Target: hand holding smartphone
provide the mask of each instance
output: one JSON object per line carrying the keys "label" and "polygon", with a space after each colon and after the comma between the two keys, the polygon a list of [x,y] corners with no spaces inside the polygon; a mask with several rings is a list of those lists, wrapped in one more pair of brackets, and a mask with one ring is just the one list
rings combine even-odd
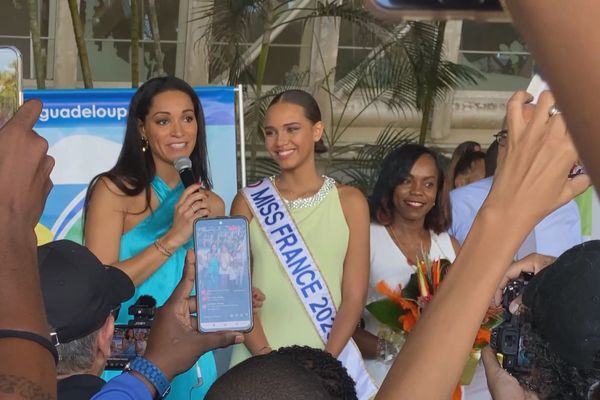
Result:
{"label": "hand holding smartphone", "polygon": [[[531,104],[537,104],[539,97],[543,91],[550,90],[549,86],[543,79],[540,75],[536,73],[531,80],[529,85],[527,88],[527,92],[532,95],[534,99]],[[573,166],[568,176],[570,179],[578,175],[586,173],[585,167],[579,163],[578,163]],[[560,112],[558,107],[555,109]]]}
{"label": "hand holding smartphone", "polygon": [[253,325],[249,239],[248,222],[244,217],[219,217],[217,218],[198,218],[194,224],[194,249],[196,253],[196,297],[198,313],[198,328],[200,332],[215,332],[229,330],[247,332],[251,330]]}
{"label": "hand holding smartphone", "polygon": [[16,47],[10,46],[0,46],[0,128],[12,117],[23,102],[22,91],[22,60],[20,52]]}

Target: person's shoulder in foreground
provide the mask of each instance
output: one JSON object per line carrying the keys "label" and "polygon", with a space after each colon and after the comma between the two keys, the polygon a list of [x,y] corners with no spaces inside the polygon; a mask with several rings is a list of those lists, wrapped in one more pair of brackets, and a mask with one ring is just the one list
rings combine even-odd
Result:
{"label": "person's shoulder in foreground", "polygon": [[111,399],[130,400],[152,400],[152,396],[147,386],[138,378],[129,373],[124,373],[112,379],[103,387],[102,391],[95,395],[91,400],[107,400]]}

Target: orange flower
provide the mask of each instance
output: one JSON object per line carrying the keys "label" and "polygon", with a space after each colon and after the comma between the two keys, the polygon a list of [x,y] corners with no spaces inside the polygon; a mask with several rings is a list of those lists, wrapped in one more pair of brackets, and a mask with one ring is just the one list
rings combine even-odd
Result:
{"label": "orange flower", "polygon": [[461,385],[457,385],[453,393],[453,395],[452,400],[461,400],[462,398],[462,390],[460,386]]}
{"label": "orange flower", "polygon": [[491,338],[491,331],[488,329],[484,328],[480,328],[477,334],[475,341],[474,348],[484,347],[488,345],[489,345]]}
{"label": "orange flower", "polygon": [[411,311],[406,313],[399,317],[399,321],[402,325],[402,329],[407,333],[408,333],[412,330],[415,325],[417,321],[418,315],[416,315]]}
{"label": "orange flower", "polygon": [[384,281],[380,281],[376,286],[376,290],[387,297],[407,312],[399,317],[399,321],[402,325],[404,332],[410,332],[416,323],[420,316],[420,311],[418,306],[415,301],[404,298],[401,295],[401,291],[397,292],[391,289]]}

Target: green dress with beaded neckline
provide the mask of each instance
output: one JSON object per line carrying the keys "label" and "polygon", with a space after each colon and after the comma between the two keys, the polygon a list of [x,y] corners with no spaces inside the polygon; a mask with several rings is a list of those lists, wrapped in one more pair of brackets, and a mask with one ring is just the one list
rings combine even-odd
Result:
{"label": "green dress with beaded neckline", "polygon": [[[324,344],[312,323],[278,259],[257,220],[253,218],[250,223],[250,238],[253,261],[253,271],[252,275],[253,285],[262,291],[266,298],[262,306],[257,312],[269,344],[273,349],[293,345],[303,345],[323,349]],[[342,208],[338,191],[332,178],[326,178],[322,188],[314,196],[286,203],[295,222],[319,268],[328,287],[336,307],[339,308],[341,302],[343,267],[349,240],[349,229]],[[250,357],[250,353],[243,344],[234,346],[231,363],[232,366]]]}

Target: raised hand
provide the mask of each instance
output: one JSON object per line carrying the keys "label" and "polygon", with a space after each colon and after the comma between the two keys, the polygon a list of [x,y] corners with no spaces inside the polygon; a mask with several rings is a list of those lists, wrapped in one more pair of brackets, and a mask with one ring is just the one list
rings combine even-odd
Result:
{"label": "raised hand", "polygon": [[579,158],[561,113],[550,115],[550,111],[555,104],[554,96],[548,91],[542,93],[536,106],[532,108],[526,104],[532,100],[532,96],[521,90],[512,96],[507,105],[507,127],[508,131],[506,156],[496,172],[492,189],[485,204],[486,207],[494,207],[503,204],[515,204],[513,211],[518,218],[526,218],[528,223],[534,224],[554,210],[584,191],[591,184],[588,175],[580,175],[569,179],[569,172]]}
{"label": "raised hand", "polygon": [[50,174],[54,166],[54,159],[47,154],[48,146],[47,141],[36,133],[33,128],[41,112],[42,104],[37,100],[32,100],[25,103],[0,131],[0,186],[4,190],[0,198],[0,212],[5,213],[9,219],[32,230],[37,223],[41,214],[48,194],[52,187]]}
{"label": "raised hand", "polygon": [[198,331],[197,318],[191,314],[196,312],[196,298],[190,295],[194,286],[195,264],[195,253],[190,249],[187,253],[183,276],[180,282],[168,300],[157,312],[148,341],[144,357],[156,365],[171,380],[177,375],[191,368],[201,355],[211,350],[243,342],[244,337],[242,333],[229,331],[213,333],[202,333]]}

